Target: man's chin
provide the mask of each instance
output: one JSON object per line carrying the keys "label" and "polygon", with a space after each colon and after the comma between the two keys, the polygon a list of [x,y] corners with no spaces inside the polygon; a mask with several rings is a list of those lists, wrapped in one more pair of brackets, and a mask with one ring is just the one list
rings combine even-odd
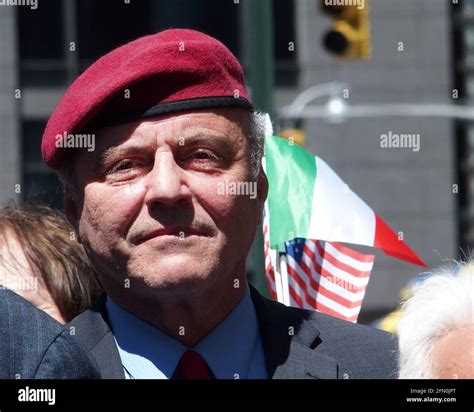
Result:
{"label": "man's chin", "polygon": [[145,284],[148,287],[158,290],[168,291],[185,290],[196,288],[202,288],[211,283],[214,276],[215,266],[209,266],[209,262],[204,258],[200,259],[192,258],[185,256],[177,255],[149,261],[145,264],[133,265],[129,268],[130,278]]}

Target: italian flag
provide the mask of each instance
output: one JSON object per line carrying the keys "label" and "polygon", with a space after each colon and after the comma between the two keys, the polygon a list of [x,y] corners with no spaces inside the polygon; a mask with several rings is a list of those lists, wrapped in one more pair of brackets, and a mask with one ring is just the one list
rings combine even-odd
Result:
{"label": "italian flag", "polygon": [[324,161],[290,141],[269,134],[266,139],[264,165],[269,182],[269,192],[267,203],[269,222],[270,248],[284,252],[285,242],[297,238],[321,240],[332,242],[341,242],[369,246],[382,249],[386,254],[413,264],[428,267],[368,205],[343,182],[339,177]]}

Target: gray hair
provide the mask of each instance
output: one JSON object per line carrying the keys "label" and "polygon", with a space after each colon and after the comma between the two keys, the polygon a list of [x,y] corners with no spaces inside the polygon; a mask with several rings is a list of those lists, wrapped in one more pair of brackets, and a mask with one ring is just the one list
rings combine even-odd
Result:
{"label": "gray hair", "polygon": [[254,179],[257,178],[260,172],[262,159],[264,152],[264,146],[267,128],[267,115],[262,112],[252,112],[250,118],[250,129],[247,137],[249,144],[251,168]]}
{"label": "gray hair", "polygon": [[[264,144],[266,132],[266,125],[267,119],[265,113],[255,111],[250,113],[246,135],[249,145],[249,152],[252,176],[255,180],[257,178],[260,172],[262,158],[264,153]],[[61,167],[57,173],[59,179],[62,183],[69,191],[73,198],[77,201],[77,188],[72,163],[69,158],[66,158]]]}
{"label": "gray hair", "polygon": [[474,262],[460,265],[458,273],[454,275],[450,269],[440,270],[429,277],[419,286],[415,287],[413,296],[403,305],[402,317],[398,325],[399,345],[400,352],[399,359],[399,379],[435,379],[432,361],[432,352],[439,339],[454,330],[474,325]]}

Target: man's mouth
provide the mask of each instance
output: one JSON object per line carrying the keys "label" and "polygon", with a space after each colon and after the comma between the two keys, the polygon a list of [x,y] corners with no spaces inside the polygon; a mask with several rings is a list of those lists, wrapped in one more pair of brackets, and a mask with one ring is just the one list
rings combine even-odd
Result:
{"label": "man's mouth", "polygon": [[174,240],[185,239],[191,236],[206,236],[202,231],[198,231],[194,229],[190,228],[178,227],[173,228],[164,228],[152,231],[138,238],[137,242],[133,243],[139,244],[153,239]]}

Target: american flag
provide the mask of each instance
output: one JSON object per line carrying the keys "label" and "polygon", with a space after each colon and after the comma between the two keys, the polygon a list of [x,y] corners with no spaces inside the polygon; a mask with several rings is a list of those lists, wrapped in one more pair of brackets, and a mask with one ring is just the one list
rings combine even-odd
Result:
{"label": "american flag", "polygon": [[360,311],[374,261],[375,256],[361,253],[339,243],[298,238],[285,243],[285,253],[280,253],[270,248],[268,220],[264,219],[263,229],[266,276],[269,289],[272,298],[288,305],[322,312],[352,322],[356,322]]}

